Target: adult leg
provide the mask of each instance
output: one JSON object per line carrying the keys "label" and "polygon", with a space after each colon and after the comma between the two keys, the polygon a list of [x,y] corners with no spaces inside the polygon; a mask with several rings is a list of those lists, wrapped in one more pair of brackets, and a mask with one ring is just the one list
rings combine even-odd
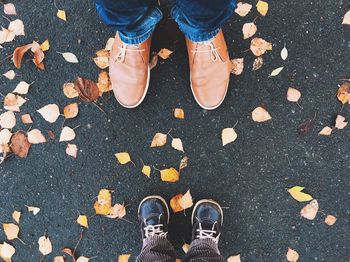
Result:
{"label": "adult leg", "polygon": [[141,226],[141,230],[143,242],[143,246],[141,252],[138,257],[136,261],[139,262],[176,262],[176,256],[175,251],[171,243],[167,240],[168,226],[170,213],[166,201],[162,198],[158,196],[150,196],[141,201],[139,207],[138,214]]}
{"label": "adult leg", "polygon": [[189,250],[184,259],[183,262],[223,262],[227,261],[219,254],[218,245],[219,237],[221,233],[221,228],[223,221],[223,213],[221,208],[219,204],[212,200],[200,200],[195,206],[192,215],[192,242],[190,246]]}

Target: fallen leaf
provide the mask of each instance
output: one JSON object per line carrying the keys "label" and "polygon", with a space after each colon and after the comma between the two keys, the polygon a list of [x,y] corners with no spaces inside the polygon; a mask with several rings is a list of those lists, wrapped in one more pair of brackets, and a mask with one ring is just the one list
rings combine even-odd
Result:
{"label": "fallen leaf", "polygon": [[271,72],[271,73],[269,77],[273,77],[279,75],[284,68],[285,67],[279,67],[275,69]]}
{"label": "fallen leaf", "polygon": [[79,96],[78,92],[75,88],[75,84],[73,83],[65,83],[63,86],[63,91],[66,97],[70,98],[74,98]]}
{"label": "fallen leaf", "polygon": [[180,138],[173,138],[172,140],[172,144],[171,144],[173,148],[179,151],[184,152],[183,146],[182,142]]}
{"label": "fallen leaf", "polygon": [[41,236],[38,240],[39,250],[44,256],[50,254],[52,251],[52,245],[50,240],[49,237],[45,236]]}
{"label": "fallen leaf", "polygon": [[21,212],[20,211],[16,211],[16,210],[12,213],[12,217],[16,222],[18,225],[20,222]]}
{"label": "fallen leaf", "polygon": [[62,52],[64,53],[60,53],[67,62],[72,63],[79,63],[78,59],[77,59],[76,55],[70,52]]}
{"label": "fallen leaf", "polygon": [[132,162],[130,157],[129,153],[125,152],[119,152],[121,153],[116,153],[115,156],[119,162],[119,163],[123,165],[128,163],[131,162]]}
{"label": "fallen leaf", "polygon": [[8,111],[3,113],[0,115],[0,124],[1,128],[3,128],[12,129],[16,124],[16,119],[15,115],[12,111]]}
{"label": "fallen leaf", "polygon": [[58,10],[56,16],[57,14],[57,17],[65,21],[67,21],[66,14],[67,13],[63,10]]}
{"label": "fallen leaf", "polygon": [[145,176],[150,177],[151,171],[151,167],[147,165],[143,165],[142,172]]}
{"label": "fallen leaf", "polygon": [[25,114],[21,116],[22,123],[27,124],[32,124],[33,122],[31,117],[30,114]]}
{"label": "fallen leaf", "polygon": [[77,116],[79,111],[78,104],[76,103],[72,103],[64,107],[64,115],[66,119],[70,119],[75,117]]}
{"label": "fallen leaf", "polygon": [[43,135],[39,129],[34,129],[32,130],[27,133],[28,137],[28,141],[32,144],[46,143],[46,139]]}
{"label": "fallen leaf", "polygon": [[110,51],[111,51],[115,38],[112,37],[108,39],[106,43],[105,50]]}
{"label": "fallen leaf", "polygon": [[105,69],[109,67],[109,57],[97,57],[93,58],[94,61],[97,66],[101,69]]}
{"label": "fallen leaf", "polygon": [[193,206],[193,202],[192,197],[190,193],[190,190],[188,190],[185,195],[181,194],[176,195],[170,199],[170,205],[174,213],[176,213],[184,210]]}
{"label": "fallen leaf", "polygon": [[7,110],[19,112],[20,111],[20,107],[27,101],[24,98],[18,95],[16,95],[12,93],[9,93],[5,96],[4,101],[4,108]]}
{"label": "fallen leaf", "polygon": [[108,215],[111,213],[112,207],[111,202],[112,200],[111,195],[111,191],[107,189],[101,189],[99,192],[97,201],[95,202],[94,207],[96,214],[101,215]]}
{"label": "fallen leaf", "polygon": [[0,131],[0,145],[4,145],[9,143],[12,136],[12,133],[7,129],[5,128]]}
{"label": "fallen leaf", "polygon": [[183,109],[181,108],[175,108],[174,113],[174,117],[178,119],[184,119],[185,117],[185,113]]}
{"label": "fallen leaf", "polygon": [[62,130],[60,135],[59,142],[70,141],[74,140],[76,136],[75,131],[71,128],[67,126],[64,126]]}
{"label": "fallen leaf", "polygon": [[99,90],[96,83],[91,80],[80,77],[77,77],[76,81],[75,82],[75,88],[78,92],[79,96],[82,100],[87,102],[91,102],[95,100],[99,97]]}
{"label": "fallen leaf", "polygon": [[126,214],[126,209],[124,205],[120,204],[115,204],[112,208],[110,213],[107,215],[105,216],[112,219],[119,219],[123,218]]}
{"label": "fallen leaf", "polygon": [[182,247],[182,250],[185,252],[183,253],[188,253],[190,246],[189,244],[185,243],[184,243]]}
{"label": "fallen leaf", "polygon": [[12,92],[14,93],[21,94],[25,95],[23,94],[27,94],[30,86],[31,85],[25,82],[26,81],[21,81],[16,87],[14,91]]}
{"label": "fallen leaf", "polygon": [[49,129],[47,132],[48,132],[49,137],[53,140],[54,140],[56,136],[54,132],[53,131]]}
{"label": "fallen leaf", "polygon": [[319,133],[319,135],[326,136],[330,136],[333,130],[331,127],[327,126],[323,128]]}
{"label": "fallen leaf", "polygon": [[288,56],[288,51],[285,45],[284,46],[284,47],[281,51],[281,56],[282,60],[286,60]]}
{"label": "fallen leaf", "polygon": [[337,96],[338,100],[342,102],[342,104],[349,103],[350,103],[350,82],[344,82],[339,88],[337,92]]}
{"label": "fallen leaf", "polygon": [[108,73],[104,71],[100,72],[99,74],[97,86],[100,92],[103,93],[107,92],[112,91],[112,88],[111,81],[110,81]]}
{"label": "fallen leaf", "polygon": [[5,160],[7,156],[7,152],[10,151],[7,144],[6,144],[1,145],[0,143],[0,164],[2,164]]}
{"label": "fallen leaf", "polygon": [[51,123],[57,122],[56,121],[60,115],[59,108],[56,104],[49,104],[43,107],[36,111],[48,122]]}
{"label": "fallen leaf", "polygon": [[32,212],[34,216],[35,215],[38,214],[40,212],[40,208],[38,207],[30,206],[26,206],[29,212]]}
{"label": "fallen leaf", "polygon": [[190,195],[190,190],[188,190],[183,196],[180,203],[182,207],[184,210],[193,206],[193,200],[191,194]]}
{"label": "fallen leaf", "polygon": [[253,121],[258,122],[264,122],[272,119],[271,115],[267,112],[267,110],[262,107],[256,107],[252,112],[252,117]]}
{"label": "fallen leaf", "polygon": [[154,137],[153,138],[151,145],[151,147],[160,147],[165,145],[167,141],[167,134],[160,133],[156,133]]}
{"label": "fallen leaf", "polygon": [[52,262],[65,262],[64,257],[62,256],[56,256],[55,258],[54,256],[54,261]]}
{"label": "fallen leaf", "polygon": [[255,38],[252,39],[251,42],[250,48],[253,53],[255,56],[259,56],[263,55],[266,51],[271,51],[272,49],[272,45],[271,43],[264,40],[265,39],[255,37]]}
{"label": "fallen leaf", "polygon": [[86,228],[88,228],[88,219],[86,215],[79,215],[77,219],[77,223],[82,226]]}
{"label": "fallen leaf", "polygon": [[315,118],[311,118],[313,119],[309,119],[300,124],[297,129],[299,135],[304,136],[308,134],[313,129],[315,121]]}
{"label": "fallen leaf", "polygon": [[130,257],[130,254],[122,254],[124,255],[119,255],[118,260],[118,262],[128,262]]}
{"label": "fallen leaf", "polygon": [[76,145],[74,144],[69,144],[68,142],[66,150],[66,154],[75,158],[77,157],[78,149]]}
{"label": "fallen leaf", "polygon": [[297,262],[298,258],[299,260],[299,256],[298,252],[297,252],[294,250],[290,248],[289,247],[286,255],[286,257],[287,261],[292,262]]}
{"label": "fallen leaf", "polygon": [[12,31],[5,28],[2,28],[1,32],[0,30],[0,42],[1,44],[7,42],[12,42],[16,36],[15,32]]}
{"label": "fallen leaf", "polygon": [[60,251],[70,256],[73,260],[73,262],[74,262],[75,258],[73,252],[70,248],[64,248]]}
{"label": "fallen leaf", "polygon": [[7,15],[17,15],[16,8],[14,4],[12,3],[6,3],[8,4],[4,4],[4,13]]}
{"label": "fallen leaf", "polygon": [[15,248],[11,245],[5,242],[2,244],[0,244],[0,257],[6,262],[11,262],[11,259],[12,257],[15,253]]}
{"label": "fallen leaf", "polygon": [[84,256],[80,256],[76,261],[77,262],[87,262],[91,259]]}
{"label": "fallen leaf", "polygon": [[13,240],[18,238],[19,231],[19,227],[16,225],[12,223],[6,224],[7,223],[3,224],[3,229],[8,240]]}
{"label": "fallen leaf", "polygon": [[287,99],[288,101],[297,103],[301,96],[301,92],[298,90],[294,88],[290,87],[289,89],[288,87],[287,95]]}
{"label": "fallen leaf", "polygon": [[3,77],[4,75],[7,79],[12,80],[13,80],[16,74],[15,73],[13,70],[10,70],[3,74]]}
{"label": "fallen leaf", "polygon": [[50,48],[50,43],[48,39],[46,39],[40,46],[41,50],[44,51],[48,51]]}
{"label": "fallen leaf", "polygon": [[235,58],[237,59],[232,59],[231,62],[232,66],[231,67],[231,73],[235,75],[241,75],[243,71],[244,67],[244,58]]}
{"label": "fallen leaf", "polygon": [[22,158],[26,158],[30,149],[31,145],[28,140],[26,134],[22,131],[17,131],[11,138],[11,144],[10,146],[13,153],[18,156]]}
{"label": "fallen leaf", "polygon": [[343,24],[350,25],[350,9],[344,16],[342,23]]}
{"label": "fallen leaf", "polygon": [[247,3],[239,2],[238,1],[235,11],[239,16],[244,17],[251,11],[252,5]]}
{"label": "fallen leaf", "polygon": [[314,199],[308,204],[300,211],[300,215],[305,218],[309,220],[313,220],[316,217],[319,207],[318,203],[316,199]]}
{"label": "fallen leaf", "polygon": [[24,25],[22,20],[18,19],[15,20],[10,22],[8,29],[10,31],[14,32],[16,36],[22,36],[20,35],[24,36],[25,34],[24,29]]}
{"label": "fallen leaf", "polygon": [[44,70],[44,66],[43,61],[45,57],[45,55],[39,44],[35,41],[33,41],[32,45],[31,50],[34,54],[34,57],[33,61],[37,68]]}
{"label": "fallen leaf", "polygon": [[262,16],[266,16],[266,15],[268,11],[268,3],[264,1],[260,0],[259,0],[256,6],[258,11]]}
{"label": "fallen leaf", "polygon": [[162,59],[166,60],[164,59],[168,59],[173,52],[174,51],[172,51],[168,49],[165,48],[161,49],[158,53],[158,57],[159,55]]}
{"label": "fallen leaf", "polygon": [[182,158],[180,162],[179,168],[179,172],[183,169],[187,167],[188,163],[188,157],[186,156]]}
{"label": "fallen leaf", "polygon": [[253,65],[253,71],[255,71],[261,68],[263,64],[263,57],[258,57],[254,60]]}
{"label": "fallen leaf", "polygon": [[237,138],[237,134],[233,128],[226,128],[222,130],[222,135],[221,133],[222,141],[223,146],[224,146],[230,143],[235,141]]}
{"label": "fallen leaf", "polygon": [[331,215],[327,215],[327,217],[325,219],[325,223],[330,226],[334,225],[336,222],[337,218],[335,216]]}
{"label": "fallen leaf", "polygon": [[162,181],[167,182],[177,182],[179,179],[179,172],[174,168],[168,168],[170,169],[166,169],[160,170],[161,178]]}
{"label": "fallen leaf", "polygon": [[305,202],[310,201],[314,198],[312,196],[301,191],[305,188],[300,186],[295,186],[289,189],[288,190],[288,191],[292,197],[296,200],[300,202]]}
{"label": "fallen leaf", "polygon": [[345,121],[345,117],[341,116],[342,115],[337,115],[335,122],[335,128],[340,129],[342,129],[346,127],[348,123],[348,122]]}
{"label": "fallen leaf", "polygon": [[31,49],[32,45],[33,44],[29,44],[22,46],[18,47],[14,50],[13,57],[13,62],[16,68],[20,69],[21,67],[24,54],[30,49]]}
{"label": "fallen leaf", "polygon": [[234,256],[230,256],[227,260],[227,262],[241,262],[240,255],[236,255]]}
{"label": "fallen leaf", "polygon": [[243,38],[246,39],[247,39],[253,36],[257,31],[257,26],[252,22],[250,23],[245,23],[242,28]]}

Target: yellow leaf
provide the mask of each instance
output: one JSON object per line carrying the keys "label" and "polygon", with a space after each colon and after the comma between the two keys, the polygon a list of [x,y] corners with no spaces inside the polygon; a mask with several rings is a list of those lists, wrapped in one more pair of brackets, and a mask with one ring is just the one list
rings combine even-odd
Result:
{"label": "yellow leaf", "polygon": [[19,224],[21,215],[21,212],[20,211],[16,211],[16,210],[12,213],[12,218],[17,222],[15,223]]}
{"label": "yellow leaf", "polygon": [[179,108],[175,108],[174,113],[174,117],[178,119],[183,119],[185,118],[185,114],[183,109]]}
{"label": "yellow leaf", "polygon": [[166,59],[170,57],[169,56],[174,52],[168,49],[164,48],[162,49],[158,52],[158,54],[162,59]]}
{"label": "yellow leaf", "polygon": [[10,223],[8,224],[3,224],[3,228],[6,236],[8,240],[13,240],[18,238],[19,231],[19,227],[17,225]]}
{"label": "yellow leaf", "polygon": [[179,179],[179,172],[174,168],[168,168],[170,169],[166,169],[160,170],[161,176],[161,180],[167,182],[177,182]]}
{"label": "yellow leaf", "polygon": [[154,137],[153,138],[151,145],[151,147],[160,147],[165,145],[167,141],[167,134],[160,133],[156,133]]}
{"label": "yellow leaf", "polygon": [[151,167],[147,165],[144,165],[142,169],[142,173],[148,177],[150,177],[151,171]]}
{"label": "yellow leaf", "polygon": [[41,50],[44,51],[48,51],[50,47],[50,44],[48,39],[46,39],[40,46]]}
{"label": "yellow leaf", "polygon": [[57,13],[57,17],[65,21],[67,21],[66,16],[66,12],[63,10],[58,10]]}
{"label": "yellow leaf", "polygon": [[264,1],[260,0],[259,0],[256,6],[258,11],[262,16],[266,16],[266,15],[268,11],[268,3]]}
{"label": "yellow leaf", "polygon": [[311,200],[314,198],[311,195],[301,192],[304,188],[304,187],[299,186],[295,186],[289,189],[288,190],[288,191],[292,197],[296,200],[300,202],[306,202]]}
{"label": "yellow leaf", "polygon": [[115,156],[121,165],[122,163],[123,165],[128,163],[132,161],[131,160],[130,155],[126,152],[122,152],[120,153],[116,153]]}
{"label": "yellow leaf", "polygon": [[111,210],[112,210],[112,206],[111,201],[112,203],[111,191],[107,189],[101,189],[99,193],[98,198],[94,205],[94,207],[96,214],[102,215],[106,215],[110,214]]}
{"label": "yellow leaf", "polygon": [[120,255],[118,258],[118,262],[128,262],[130,257],[130,254],[122,254],[124,255]]}
{"label": "yellow leaf", "polygon": [[88,219],[86,215],[79,215],[77,219],[77,223],[82,226],[86,228],[88,228]]}

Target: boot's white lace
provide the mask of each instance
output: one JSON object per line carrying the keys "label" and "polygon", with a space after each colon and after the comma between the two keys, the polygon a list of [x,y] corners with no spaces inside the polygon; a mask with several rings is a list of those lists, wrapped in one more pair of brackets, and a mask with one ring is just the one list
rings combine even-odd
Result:
{"label": "boot's white lace", "polygon": [[[146,238],[154,236],[157,236],[166,237],[168,232],[164,232],[164,230],[162,228],[165,226],[162,224],[158,224],[154,225],[148,225],[145,227],[144,228]],[[146,218],[145,220],[144,218],[144,223],[147,224]],[[161,214],[159,217],[160,218]]]}
{"label": "boot's white lace", "polygon": [[[144,49],[140,49],[139,45],[131,45],[123,43],[122,46],[123,47],[118,46],[119,52],[117,54],[115,61],[121,63],[125,61],[125,57],[127,52],[141,52],[146,50]],[[128,46],[132,46],[133,47],[137,49],[132,49],[128,48]]]}
{"label": "boot's white lace", "polygon": [[210,239],[214,241],[216,243],[218,243],[220,235],[219,233],[218,236],[214,237],[214,234],[218,233],[214,230],[214,228],[217,222],[215,222],[212,227],[212,230],[206,230],[202,228],[202,224],[200,222],[199,225],[199,229],[196,230],[197,232],[196,238],[201,239]]}
{"label": "boot's white lace", "polygon": [[[199,44],[198,44],[195,50],[191,50],[191,52],[196,53],[201,53],[210,52],[211,59],[214,63],[215,62],[220,58],[218,51],[221,48],[216,48],[212,42],[203,42]],[[210,47],[210,49],[208,50],[199,50],[203,48],[204,47]]]}

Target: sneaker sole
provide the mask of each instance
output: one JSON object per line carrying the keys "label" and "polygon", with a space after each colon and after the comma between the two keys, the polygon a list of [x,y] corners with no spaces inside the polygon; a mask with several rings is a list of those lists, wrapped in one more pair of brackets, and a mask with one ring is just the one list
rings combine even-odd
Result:
{"label": "sneaker sole", "polygon": [[140,212],[140,208],[143,203],[148,200],[154,198],[159,200],[163,202],[163,203],[166,207],[167,215],[167,222],[169,225],[170,217],[170,213],[168,205],[164,198],[160,197],[162,196],[154,195],[150,195],[152,196],[145,197],[140,203],[138,209],[138,215]]}
{"label": "sneaker sole", "polygon": [[194,221],[194,217],[195,211],[198,206],[203,203],[210,203],[215,205],[219,208],[221,216],[221,224],[223,224],[223,212],[222,208],[219,203],[211,199],[203,199],[199,201],[195,204],[195,205],[192,212],[191,219],[191,223],[193,227]]}

